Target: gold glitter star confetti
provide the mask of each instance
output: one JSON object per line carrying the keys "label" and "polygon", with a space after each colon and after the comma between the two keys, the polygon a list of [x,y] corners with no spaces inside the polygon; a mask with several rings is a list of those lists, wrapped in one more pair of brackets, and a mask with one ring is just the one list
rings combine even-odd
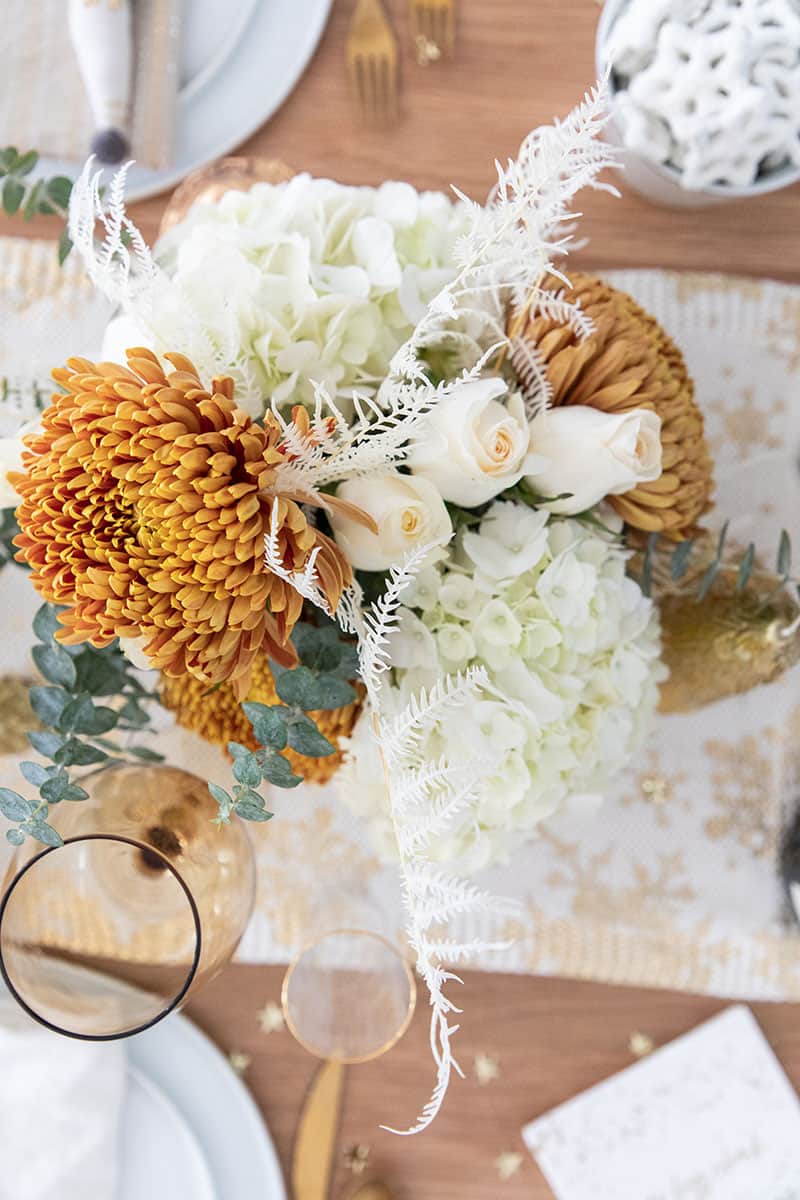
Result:
{"label": "gold glitter star confetti", "polygon": [[366,1144],[355,1144],[346,1148],[344,1152],[344,1162],[347,1169],[355,1176],[360,1176],[366,1169],[368,1165],[370,1156],[370,1147]]}
{"label": "gold glitter star confetti", "polygon": [[433,41],[429,39],[422,34],[418,34],[415,39],[416,53],[416,61],[419,66],[426,66],[441,59],[442,55],[440,47]]}
{"label": "gold glitter star confetti", "polygon": [[523,1161],[523,1155],[515,1151],[503,1151],[494,1161],[494,1166],[501,1181],[505,1182],[511,1179],[519,1170]]}
{"label": "gold glitter star confetti", "polygon": [[473,1066],[474,1074],[477,1081],[480,1086],[485,1086],[499,1078],[500,1074],[499,1060],[482,1052],[475,1055]]}
{"label": "gold glitter star confetti", "polygon": [[641,1058],[646,1056],[651,1053],[656,1047],[656,1043],[652,1037],[639,1031],[635,1031],[631,1033],[628,1044],[630,1052],[637,1058]]}
{"label": "gold glitter star confetti", "polygon": [[285,1028],[285,1022],[281,1006],[273,1002],[269,1002],[256,1014],[258,1023],[263,1034],[269,1034],[280,1032]]}
{"label": "gold glitter star confetti", "polygon": [[230,1065],[236,1074],[240,1076],[244,1074],[251,1064],[251,1056],[243,1052],[234,1050],[229,1053],[228,1057]]}

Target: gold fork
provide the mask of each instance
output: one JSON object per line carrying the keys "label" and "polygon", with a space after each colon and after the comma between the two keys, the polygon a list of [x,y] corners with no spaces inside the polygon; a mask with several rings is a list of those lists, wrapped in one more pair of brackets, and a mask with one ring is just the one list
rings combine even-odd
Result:
{"label": "gold fork", "polygon": [[[418,47],[423,45],[441,53],[452,54],[455,40],[455,0],[410,0],[415,37]],[[429,57],[436,56],[428,50]]]}
{"label": "gold fork", "polygon": [[353,91],[366,118],[381,123],[391,120],[397,113],[397,43],[380,0],[357,0],[346,44],[346,58]]}

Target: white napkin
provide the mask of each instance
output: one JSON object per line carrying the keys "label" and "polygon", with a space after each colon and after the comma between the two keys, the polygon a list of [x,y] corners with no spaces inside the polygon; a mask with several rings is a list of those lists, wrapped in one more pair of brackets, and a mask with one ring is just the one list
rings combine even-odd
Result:
{"label": "white napkin", "polygon": [[538,1161],[557,1200],[720,1200],[800,1200],[800,1101],[749,1009],[738,1004],[531,1123],[522,1131],[525,1142]]}
{"label": "white napkin", "polygon": [[117,1143],[119,1119],[125,1086],[125,1053],[120,1042],[83,1042],[57,1035],[36,1024],[9,999],[0,1000],[0,1200],[113,1200],[116,1194],[118,1152]]}

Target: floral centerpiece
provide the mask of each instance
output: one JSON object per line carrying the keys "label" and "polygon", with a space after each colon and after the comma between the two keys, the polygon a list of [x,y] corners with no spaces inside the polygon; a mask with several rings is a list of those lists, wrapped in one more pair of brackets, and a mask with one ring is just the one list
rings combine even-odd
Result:
{"label": "floral centerpiece", "polygon": [[[598,135],[605,119],[602,89],[562,122],[529,135],[483,205],[417,192],[405,182],[358,189],[302,175],[196,202],[150,253],[124,209],[124,171],[104,195],[89,165],[72,192],[69,235],[96,285],[121,306],[99,361],[75,358],[53,372],[58,388],[9,479],[16,491],[15,553],[46,603],[36,619],[36,661],[47,682],[31,692],[43,729],[30,737],[44,761],[21,764],[40,799],[0,788],[9,839],[60,842],[51,806],[86,795],[69,770],[116,754],[105,734],[146,727],[146,702],[157,697],[185,725],[228,748],[234,782],[210,781],[221,821],[270,818],[261,787],[330,779],[400,869],[411,947],[430,992],[437,1085],[415,1129],[428,1125],[442,1101],[451,1071],[450,966],[483,946],[454,944],[442,930],[455,912],[503,908],[464,878],[534,836],[540,822],[567,804],[595,803],[647,734],[666,673],[658,607],[650,594],[663,545],[673,585],[683,577],[712,497],[712,466],[693,389],[677,346],[630,298],[589,276],[562,273],[572,197],[615,160]],[[708,594],[723,564],[724,531],[704,564],[699,589]],[[749,547],[737,572],[736,594],[748,588],[756,557]],[[141,677],[130,662],[160,674]]]}

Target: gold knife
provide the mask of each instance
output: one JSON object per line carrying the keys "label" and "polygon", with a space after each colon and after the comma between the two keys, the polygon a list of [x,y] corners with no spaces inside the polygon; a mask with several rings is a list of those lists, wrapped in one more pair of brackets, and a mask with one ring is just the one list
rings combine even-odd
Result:
{"label": "gold knife", "polygon": [[336,1061],[325,1061],[313,1081],[301,1115],[293,1153],[292,1174],[292,1185],[294,1200],[327,1200],[332,1173],[342,1100],[344,1065]]}

